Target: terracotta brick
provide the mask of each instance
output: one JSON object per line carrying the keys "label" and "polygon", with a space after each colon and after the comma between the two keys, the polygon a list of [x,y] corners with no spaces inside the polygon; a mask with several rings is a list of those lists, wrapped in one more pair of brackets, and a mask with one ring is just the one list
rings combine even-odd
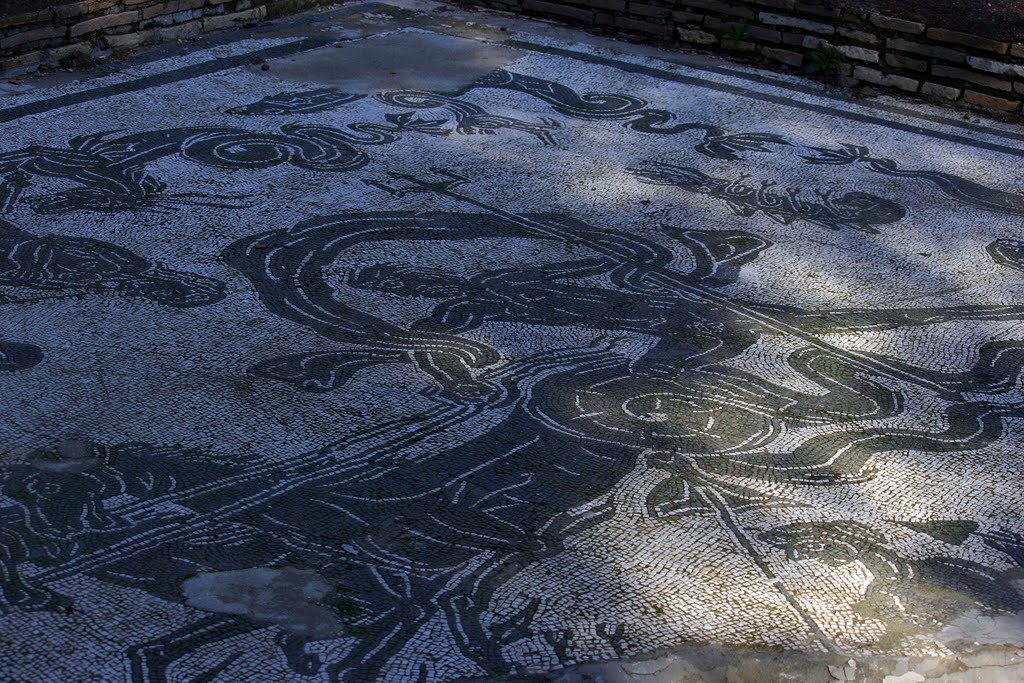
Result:
{"label": "terracotta brick", "polygon": [[992,110],[1007,112],[1017,111],[1020,107],[1020,102],[993,96],[967,89],[964,93],[964,100],[969,103],[977,106]]}
{"label": "terracotta brick", "polygon": [[137,22],[140,14],[136,11],[127,11],[118,13],[105,15],[84,21],[73,25],[70,30],[69,37],[74,37],[113,27],[127,25]]}
{"label": "terracotta brick", "polygon": [[999,54],[1005,54],[1009,48],[1009,44],[1005,42],[997,41],[970,34],[936,28],[929,28],[926,34],[928,38],[939,41],[957,44],[980,50],[995,52]]}
{"label": "terracotta brick", "polygon": [[0,49],[9,49],[21,45],[53,39],[65,35],[66,29],[62,27],[49,26],[26,31],[18,31],[7,37],[0,40]]}

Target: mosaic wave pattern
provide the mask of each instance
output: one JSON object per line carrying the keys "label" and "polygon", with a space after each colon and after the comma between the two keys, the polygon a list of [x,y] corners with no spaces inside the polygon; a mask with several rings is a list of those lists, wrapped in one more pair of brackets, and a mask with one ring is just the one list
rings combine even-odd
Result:
{"label": "mosaic wave pattern", "polygon": [[0,427],[5,443],[0,472],[0,666],[20,681],[43,669],[59,680],[194,681],[437,681],[541,672],[576,662],[637,654],[685,643],[718,642],[859,654],[956,652],[955,630],[972,618],[1012,619],[1024,609],[1017,582],[1024,563],[1021,370],[1024,365],[1024,193],[1017,155],[886,124],[810,113],[796,97],[752,105],[735,91],[681,86],[668,71],[622,72],[613,62],[529,52],[456,94],[411,90],[365,94],[288,83],[254,71],[200,72],[84,98],[68,108],[6,122],[0,157]]}

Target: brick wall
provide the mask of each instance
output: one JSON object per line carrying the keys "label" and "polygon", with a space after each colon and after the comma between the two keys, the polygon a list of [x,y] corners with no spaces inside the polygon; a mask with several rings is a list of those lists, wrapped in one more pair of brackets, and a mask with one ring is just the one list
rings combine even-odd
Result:
{"label": "brick wall", "polygon": [[895,18],[850,12],[804,0],[461,0],[465,4],[549,18],[672,43],[752,56],[804,70],[819,70],[824,64],[844,85],[869,84],[880,88],[1007,113],[1020,113],[1024,99],[1024,44],[1014,44]]}
{"label": "brick wall", "polygon": [[41,64],[56,64],[79,55],[91,55],[97,50],[114,50],[131,48],[143,44],[195,37],[202,33],[257,22],[268,16],[322,4],[322,0],[84,0],[39,11],[10,16],[0,16],[0,72],[14,72],[30,70]]}

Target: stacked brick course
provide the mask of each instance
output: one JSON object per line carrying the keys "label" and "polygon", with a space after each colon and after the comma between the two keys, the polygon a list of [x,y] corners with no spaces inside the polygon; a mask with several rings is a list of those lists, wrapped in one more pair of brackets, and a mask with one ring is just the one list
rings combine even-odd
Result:
{"label": "stacked brick course", "polygon": [[32,69],[41,64],[59,63],[76,55],[91,55],[97,50],[114,50],[131,48],[143,44],[196,37],[202,33],[256,22],[268,16],[321,4],[323,0],[84,0],[38,11],[4,17],[0,15],[0,72],[23,71]]}
{"label": "stacked brick course", "polygon": [[734,53],[746,53],[796,68],[808,66],[810,53],[832,48],[842,54],[839,73],[845,84],[866,83],[878,87],[1005,113],[1020,113],[1024,99],[1024,44],[1016,44],[891,17],[857,13],[802,0],[468,0],[468,4],[544,17],[671,42]]}

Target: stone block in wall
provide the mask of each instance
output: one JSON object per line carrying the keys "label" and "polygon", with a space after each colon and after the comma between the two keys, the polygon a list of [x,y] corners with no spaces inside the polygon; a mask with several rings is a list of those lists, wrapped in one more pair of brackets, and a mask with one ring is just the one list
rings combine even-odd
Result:
{"label": "stone block in wall", "polygon": [[137,47],[137,46],[156,41],[157,33],[152,30],[145,30],[119,35],[106,35],[102,37],[103,44],[108,48],[114,50],[123,50]]}
{"label": "stone block in wall", "polygon": [[748,20],[753,20],[756,16],[754,11],[746,7],[739,6],[717,0],[684,0],[683,5],[690,8],[714,12],[716,13]]}
{"label": "stone block in wall", "polygon": [[672,12],[671,19],[672,23],[677,25],[700,26],[706,18],[711,18],[700,14],[696,14],[679,10],[675,10]]}
{"label": "stone block in wall", "polygon": [[753,0],[756,4],[778,9],[793,10],[795,5],[795,0]]}
{"label": "stone block in wall", "polygon": [[880,58],[879,52],[856,46],[844,45],[838,45],[824,39],[812,36],[804,36],[802,46],[807,49],[828,48],[836,50],[848,58],[869,63],[878,63]]}
{"label": "stone block in wall", "polygon": [[0,16],[0,29],[7,28],[13,26],[19,27],[26,26],[37,23],[48,23],[52,20],[53,12],[51,9],[45,9],[40,11],[23,13],[7,16]]}
{"label": "stone block in wall", "polygon": [[886,44],[888,49],[910,53],[944,60],[956,63],[962,63],[966,62],[966,55],[962,52],[954,49],[920,43],[897,38],[888,38]]}
{"label": "stone block in wall", "polygon": [[1020,78],[1024,78],[1024,65],[1015,64],[987,59],[982,57],[968,56],[966,61],[972,68],[992,73],[1004,75],[1014,75]]}
{"label": "stone block in wall", "polygon": [[595,23],[629,32],[636,33],[667,39],[673,35],[673,28],[670,24],[647,21],[637,18],[613,15],[605,15],[601,16],[595,15]]}
{"label": "stone block in wall", "polygon": [[591,23],[594,19],[594,13],[590,10],[570,6],[556,2],[545,2],[541,0],[524,0],[523,5],[523,9],[529,11],[571,19],[582,22]]}
{"label": "stone block in wall", "polygon": [[55,6],[53,9],[54,16],[60,19],[68,19],[84,15],[97,13],[115,6],[118,0],[83,0],[83,1],[67,4]]}
{"label": "stone block in wall", "polygon": [[835,33],[835,28],[828,24],[790,16],[762,12],[758,16],[759,22],[770,25],[801,29],[812,32],[830,35]]}
{"label": "stone block in wall", "polygon": [[1024,58],[1024,44],[1015,44],[1010,47],[1009,53],[1014,57],[1020,58]]}
{"label": "stone block in wall", "polygon": [[[212,19],[211,17],[204,17],[204,19],[196,20],[159,29],[155,29],[155,38],[157,42],[168,42],[176,40],[185,40],[197,38],[203,33],[206,23]],[[206,30],[216,30],[212,28]]]}
{"label": "stone block in wall", "polygon": [[153,26],[169,26],[183,23],[200,18],[205,14],[201,8],[195,10],[186,10],[168,14],[162,14],[146,21],[141,22],[139,26],[143,29]]}
{"label": "stone block in wall", "polygon": [[994,96],[971,90],[964,90],[963,100],[973,105],[992,110],[1006,112],[1013,112],[1020,109],[1021,103],[1017,101]]}
{"label": "stone block in wall", "polygon": [[880,59],[880,54],[876,51],[856,46],[844,45],[834,45],[833,47],[848,58],[869,63],[878,63]]}
{"label": "stone block in wall", "polygon": [[681,42],[703,45],[710,45],[717,43],[717,38],[712,34],[704,31],[683,29],[681,28],[676,31],[677,36]]}
{"label": "stone block in wall", "polygon": [[801,1],[794,4],[793,9],[802,14],[808,14],[828,19],[838,19],[842,13],[842,9],[828,6]]}
{"label": "stone block in wall", "polygon": [[853,77],[857,80],[888,87],[892,87],[909,92],[917,92],[920,85],[919,81],[906,77],[893,74],[886,74],[876,69],[860,66],[856,66],[853,71]]}
{"label": "stone block in wall", "polygon": [[876,26],[885,29],[915,35],[919,35],[925,33],[926,28],[924,24],[906,20],[874,14],[869,17],[869,21]]}
{"label": "stone block in wall", "polygon": [[92,51],[92,46],[89,42],[81,41],[70,44],[54,47],[47,50],[47,61],[50,62],[60,63],[64,60],[72,58],[76,55],[89,56]]}
{"label": "stone block in wall", "polygon": [[720,19],[712,16],[706,16],[703,23],[705,28],[712,31],[729,32],[740,32],[749,30],[746,23],[740,21]]}
{"label": "stone block in wall", "polygon": [[721,49],[738,52],[752,52],[757,49],[757,45],[751,42],[742,40],[737,40],[726,38],[722,38],[720,42]]}
{"label": "stone block in wall", "polygon": [[875,45],[881,42],[879,38],[871,33],[863,31],[850,29],[842,26],[838,26],[837,31],[838,35],[852,41],[871,45]]}
{"label": "stone block in wall", "polygon": [[135,23],[139,19],[139,15],[138,11],[125,11],[101,16],[85,20],[71,26],[69,36],[73,38],[82,35],[114,27]]}
{"label": "stone block in wall", "polygon": [[982,74],[972,71],[944,65],[933,64],[931,68],[931,73],[936,76],[965,81],[990,88],[1007,92],[1012,91],[1012,83],[1006,80]]}
{"label": "stone block in wall", "polygon": [[961,90],[957,88],[931,82],[924,82],[921,86],[920,92],[927,96],[948,100],[955,100],[959,98],[961,94]]}
{"label": "stone block in wall", "polygon": [[266,15],[266,6],[260,6],[248,10],[212,17],[207,17],[202,20],[202,30],[207,31],[218,30],[235,26],[246,22],[262,20]]}
{"label": "stone block in wall", "polygon": [[626,8],[625,0],[589,0],[584,3],[588,8],[612,11],[624,12]]}
{"label": "stone block in wall", "polygon": [[30,70],[34,69],[36,65],[45,60],[45,53],[39,50],[26,53],[4,57],[0,62],[0,69],[6,72],[17,73],[24,69]]}
{"label": "stone block in wall", "polygon": [[790,66],[797,67],[801,66],[803,62],[803,54],[781,49],[768,47],[762,47],[760,53],[764,58],[786,64]]}
{"label": "stone block in wall", "polygon": [[779,31],[756,26],[749,26],[747,31],[748,35],[760,42],[764,42],[777,44],[782,42],[782,33]]}
{"label": "stone block in wall", "polygon": [[910,70],[924,72],[928,70],[928,64],[927,60],[913,58],[905,55],[901,55],[892,53],[888,53],[885,58],[885,61],[888,65],[901,70]]}
{"label": "stone block in wall", "polygon": [[44,26],[36,29],[16,32],[0,40],[0,50],[7,50],[19,46],[39,42],[51,40],[65,35],[66,31],[65,27]]}
{"label": "stone block in wall", "polygon": [[993,40],[970,34],[936,28],[929,28],[926,34],[928,38],[933,40],[961,45],[979,50],[1005,54],[1009,48],[1009,43]]}
{"label": "stone block in wall", "polygon": [[668,7],[657,6],[634,2],[630,2],[628,9],[629,14],[647,18],[655,18],[662,19],[666,18],[670,15],[671,11]]}
{"label": "stone block in wall", "polygon": [[144,21],[160,15],[172,15],[179,12],[200,8],[205,4],[205,0],[166,0],[162,2],[142,8],[141,13],[141,19]]}

